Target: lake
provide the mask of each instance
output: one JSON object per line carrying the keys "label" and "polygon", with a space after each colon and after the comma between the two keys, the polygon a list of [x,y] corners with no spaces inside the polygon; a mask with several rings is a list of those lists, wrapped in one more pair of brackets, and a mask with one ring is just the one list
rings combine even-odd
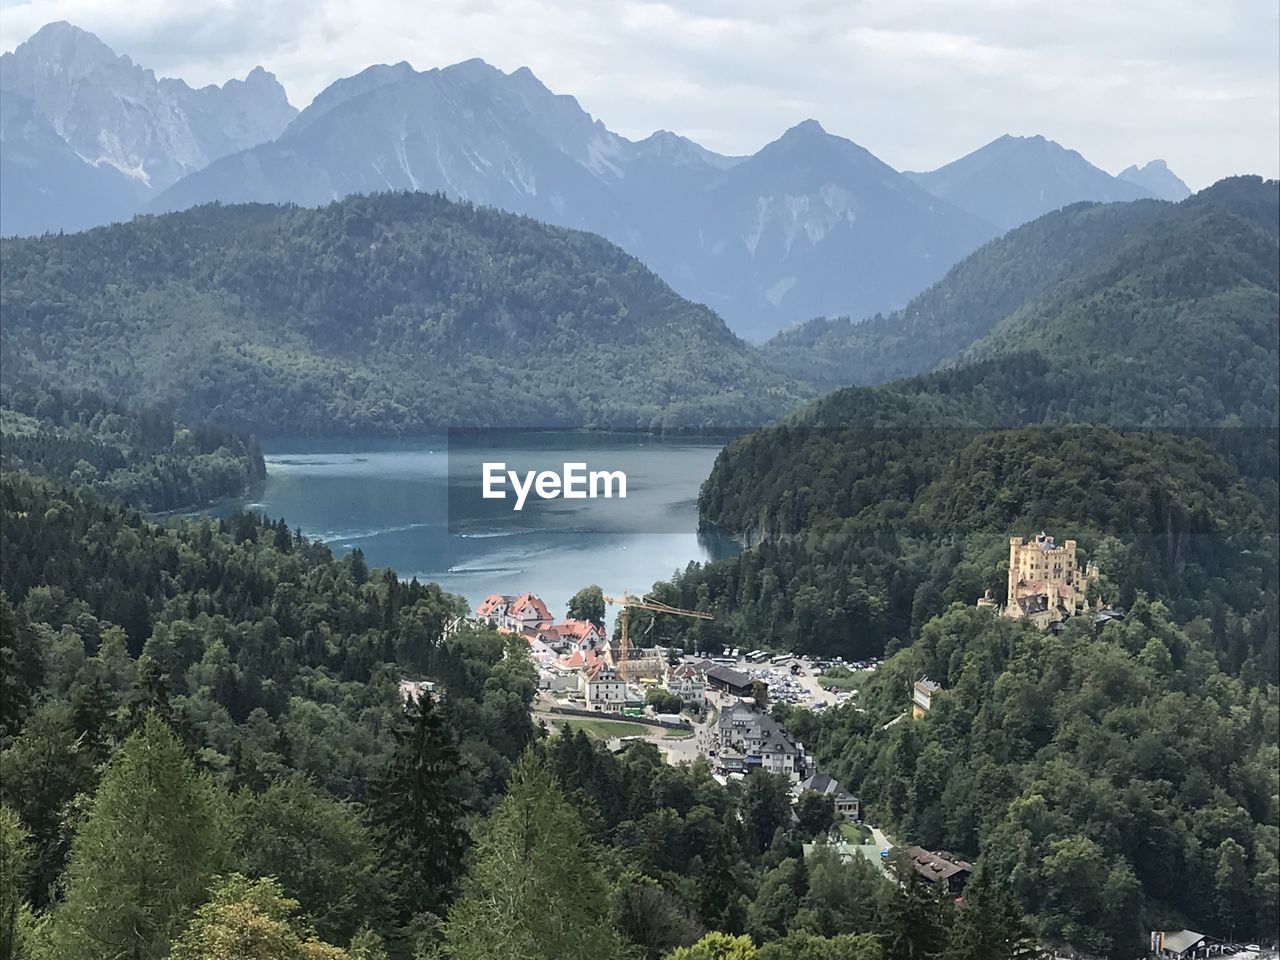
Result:
{"label": "lake", "polygon": [[[255,498],[219,505],[216,516],[246,507],[286,521],[340,554],[359,547],[371,567],[392,566],[402,577],[434,582],[476,604],[490,593],[516,594],[528,591],[544,598],[554,616],[563,616],[568,598],[582,586],[597,583],[609,594],[642,593],[691,562],[736,555],[740,545],[727,535],[697,531],[696,497],[724,441],[663,438],[647,434],[558,432],[465,435],[446,437],[409,440],[328,440],[280,441],[263,445],[268,477]],[[517,513],[509,501],[480,498],[480,461],[503,461],[511,469],[560,468],[564,462],[577,461],[627,474],[627,499],[531,500]]]}

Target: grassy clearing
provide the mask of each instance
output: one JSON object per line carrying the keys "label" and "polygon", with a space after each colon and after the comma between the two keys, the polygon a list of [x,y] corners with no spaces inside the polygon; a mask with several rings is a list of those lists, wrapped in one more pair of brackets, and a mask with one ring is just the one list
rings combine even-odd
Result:
{"label": "grassy clearing", "polygon": [[852,671],[842,666],[837,665],[830,668],[819,676],[815,677],[817,681],[823,688],[833,688],[839,691],[845,692],[859,689],[866,680],[871,675],[871,671]]}
{"label": "grassy clearing", "polygon": [[604,719],[571,717],[555,721],[576,731],[580,729],[595,739],[605,740],[611,737],[652,736],[652,731],[659,731],[659,728],[628,721]]}
{"label": "grassy clearing", "polygon": [[582,729],[590,736],[601,740],[613,737],[645,736],[652,737],[658,736],[674,739],[684,739],[692,736],[694,731],[666,728],[624,720],[571,717],[562,719],[558,718],[553,722],[571,727],[575,730]]}
{"label": "grassy clearing", "polygon": [[873,838],[869,829],[862,824],[846,823],[841,824],[839,829],[843,839],[852,844],[860,845],[873,843]]}

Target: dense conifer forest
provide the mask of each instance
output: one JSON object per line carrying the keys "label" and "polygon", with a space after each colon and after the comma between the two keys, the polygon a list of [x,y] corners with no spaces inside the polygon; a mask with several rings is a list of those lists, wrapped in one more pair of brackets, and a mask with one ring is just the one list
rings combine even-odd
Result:
{"label": "dense conifer forest", "polygon": [[40,472],[63,483],[88,485],[103,495],[147,510],[164,511],[195,506],[242,495],[265,476],[264,463],[256,442],[251,438],[208,423],[181,424],[159,409],[136,410],[108,402],[98,394],[82,390],[63,391],[28,385],[8,386],[0,394],[0,455],[7,465]]}

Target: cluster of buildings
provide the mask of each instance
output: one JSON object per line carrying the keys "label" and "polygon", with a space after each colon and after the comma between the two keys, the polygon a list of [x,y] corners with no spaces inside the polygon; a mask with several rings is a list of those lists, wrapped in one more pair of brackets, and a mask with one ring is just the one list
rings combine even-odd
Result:
{"label": "cluster of buildings", "polygon": [[771,715],[750,701],[740,700],[721,707],[716,719],[715,738],[715,757],[718,774],[724,778],[762,771],[788,777],[792,784],[791,791],[795,801],[809,791],[831,797],[836,814],[848,823],[861,820],[860,800],[841,785],[836,778],[816,770],[802,743],[793,739]]}
{"label": "cluster of buildings", "polygon": [[722,774],[749,773],[758,770],[787,776],[796,784],[806,776],[806,757],[803,745],[793,740],[773,717],[750,702],[739,701],[722,707],[716,719],[717,749],[717,767]]}
{"label": "cluster of buildings", "polygon": [[[1242,944],[1224,941],[1193,931],[1184,929],[1173,931],[1152,931],[1150,935],[1150,953],[1163,960],[1206,960],[1210,958],[1234,958],[1238,960],[1257,960],[1265,954],[1258,944]],[[1274,951],[1267,950],[1265,956],[1275,956]]]}
{"label": "cluster of buildings", "polygon": [[686,709],[702,710],[709,682],[707,665],[700,663],[671,663],[663,647],[633,647],[628,650],[624,672],[619,646],[608,638],[602,625],[587,620],[567,618],[556,622],[543,601],[531,593],[516,596],[492,594],[476,608],[474,620],[504,632],[519,634],[527,642],[530,655],[539,668],[539,687],[552,693],[566,693],[580,701],[582,707],[593,712],[620,713],[643,709],[647,689],[659,685],[679,696]]}

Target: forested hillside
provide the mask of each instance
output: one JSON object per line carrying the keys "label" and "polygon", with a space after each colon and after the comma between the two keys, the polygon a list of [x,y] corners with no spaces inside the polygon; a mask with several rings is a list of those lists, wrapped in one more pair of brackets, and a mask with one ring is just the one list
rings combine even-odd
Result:
{"label": "forested hillside", "polygon": [[[793,811],[787,779],[762,773],[725,789],[704,763],[672,768],[650,745],[634,745],[618,757],[580,733],[544,738],[528,717],[536,677],[522,641],[488,631],[446,631],[461,602],[435,588],[367,568],[358,550],[340,560],[277,523],[252,516],[153,525],[132,510],[7,469],[0,476],[0,660],[5,684],[0,715],[0,852],[7,869],[0,895],[0,934],[10,956],[46,960],[226,960],[230,957],[378,960],[438,957],[444,960],[704,960],[725,944],[759,960],[895,960],[946,953],[947,960],[1008,960],[1025,955],[1029,933],[998,877],[975,881],[962,913],[904,867],[901,891],[863,858],[847,864],[828,851],[804,858],[801,844],[836,823],[831,800],[813,797]],[[397,684],[403,678],[433,680],[436,690],[406,705]]]}
{"label": "forested hillside", "polygon": [[[955,349],[942,370],[881,386],[848,388],[726,446],[700,495],[703,518],[746,535],[752,546],[737,558],[690,569],[655,591],[665,602],[714,612],[714,623],[664,623],[658,632],[697,646],[773,646],[862,659],[883,651],[890,655],[849,706],[821,715],[781,708],[796,732],[865,799],[869,816],[910,841],[964,853],[1005,879],[1040,937],[1111,957],[1136,954],[1147,930],[1187,927],[1277,936],[1276,676],[1280,674],[1280,544],[1277,539],[1280,312],[1276,183],[1226,181],[1178,206],[1133,205],[1148,221],[1064,276],[1029,267],[1038,294],[1022,301],[958,267],[932,302],[960,307],[936,340],[921,344],[932,365]],[[1087,598],[1118,607],[1125,619],[1101,628],[1085,615],[1050,633],[973,606],[985,592],[1004,603],[1010,538],[1042,531],[1078,541],[1082,561],[1100,566]],[[1080,208],[1023,229],[1044,239],[1055,224],[1071,231],[1084,221],[1120,228],[1109,208]],[[925,675],[943,684],[938,706],[917,722],[907,713],[912,682]],[[983,299],[1004,302],[1001,313],[983,313]]]}
{"label": "forested hillside", "polygon": [[[666,602],[713,611],[717,621],[694,628],[691,635],[709,646],[767,640],[774,646],[863,659],[910,641],[927,621],[955,602],[972,603],[987,590],[1003,600],[1010,537],[1048,530],[1062,539],[1073,537],[1103,568],[1101,591],[1112,604],[1128,605],[1141,593],[1163,597],[1182,622],[1203,616],[1225,667],[1264,679],[1280,669],[1276,635],[1277,563],[1274,478],[1266,505],[1235,468],[1203,438],[1172,433],[1120,432],[1104,428],[1064,427],[998,431],[869,429],[838,434],[776,431],[777,446],[755,449],[757,463],[760,501],[778,510],[750,519],[762,541],[731,560],[696,566],[657,590]],[[728,492],[732,503],[748,502],[746,489]],[[1266,440],[1260,433],[1233,438],[1242,444]],[[1275,433],[1266,459],[1275,463]]]}
{"label": "forested hillside", "polygon": [[[1280,928],[1280,845],[1276,795],[1280,709],[1275,682],[1245,683],[1219,670],[1202,620],[1179,627],[1163,604],[1142,600],[1129,605],[1127,618],[1096,632],[1081,618],[1056,636],[984,610],[957,607],[926,625],[912,646],[889,660],[861,688],[857,704],[818,716],[797,710],[787,720],[846,783],[858,784],[868,817],[925,846],[981,855],[984,868],[1005,879],[1041,937],[1113,958],[1140,955],[1149,930],[1190,928],[1272,940]],[[924,718],[889,723],[906,711],[912,683],[926,674],[944,690]]]}
{"label": "forested hillside", "polygon": [[354,197],[318,210],[261,206],[207,207],[71,235],[4,241],[0,372],[7,378],[29,376],[44,384],[89,386],[112,398],[167,407],[180,416],[266,434],[393,434],[449,425],[529,425],[691,427],[760,423],[795,406],[797,394],[709,310],[681,299],[641,264],[598,237],[421,193]]}
{"label": "forested hillside", "polygon": [[92,392],[50,390],[25,385],[7,386],[0,394],[0,456],[7,466],[24,468],[66,483],[88,485],[108,498],[117,499],[146,510],[161,511],[200,505],[244,494],[252,483],[265,477],[265,469],[261,453],[252,438],[209,424],[183,425],[157,409],[138,411],[110,403]]}
{"label": "forested hillside", "polygon": [[[1080,204],[1047,215],[983,246],[900,312],[859,322],[859,318],[816,319],[774,338],[765,348],[772,365],[819,388],[878,384],[923,373],[964,358],[1034,346],[1105,378],[1084,383],[1080,399],[1086,401],[1112,379],[1130,375],[1113,367],[1097,370],[1098,360],[1133,350],[1150,351],[1153,371],[1202,359],[1209,373],[1216,361],[1254,363],[1239,342],[1215,344],[1221,314],[1264,349],[1273,349],[1276,282],[1277,183],[1244,177],[1227,179],[1176,205],[1152,201],[1103,205]],[[1160,334],[1176,324],[1181,337],[1167,342]],[[1221,376],[1210,388],[1229,386]]]}

